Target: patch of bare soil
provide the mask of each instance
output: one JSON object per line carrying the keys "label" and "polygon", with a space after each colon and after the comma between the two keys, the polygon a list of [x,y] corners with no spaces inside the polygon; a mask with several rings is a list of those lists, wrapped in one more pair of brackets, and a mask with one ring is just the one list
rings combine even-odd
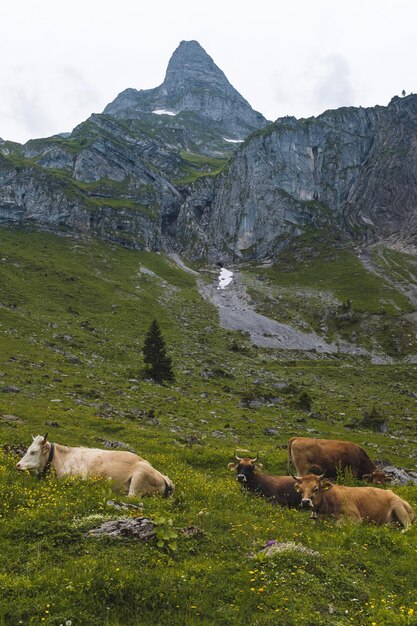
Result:
{"label": "patch of bare soil", "polygon": [[[343,341],[328,343],[324,338],[313,332],[303,332],[286,324],[280,323],[257,312],[251,303],[245,287],[241,280],[237,269],[233,267],[233,279],[225,288],[219,289],[219,283],[217,279],[209,285],[197,278],[198,287],[203,297],[216,306],[219,312],[221,326],[228,330],[235,330],[249,333],[252,343],[260,347],[285,350],[306,351],[315,351],[319,353],[334,353],[341,352],[355,355],[372,356],[373,362],[384,363],[391,360],[386,356],[371,354],[366,350],[353,344]],[[177,255],[171,254],[171,259],[184,269],[190,271],[196,275],[195,271],[189,269]]]}

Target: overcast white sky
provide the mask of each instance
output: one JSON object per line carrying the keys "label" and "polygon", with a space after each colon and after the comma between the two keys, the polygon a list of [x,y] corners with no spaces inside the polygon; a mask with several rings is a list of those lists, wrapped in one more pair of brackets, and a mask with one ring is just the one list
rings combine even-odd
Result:
{"label": "overcast white sky", "polygon": [[99,112],[125,88],[145,89],[157,86],[163,81],[169,58],[181,40],[196,39],[225,73],[232,85],[259,111],[272,120],[285,115],[304,117],[318,114],[327,109],[346,105],[369,106],[388,103],[392,96],[417,91],[417,0],[409,0],[243,0],[151,0],[147,2],[136,0],[5,0],[0,7],[0,138],[22,142],[34,138],[71,130],[93,112]]}

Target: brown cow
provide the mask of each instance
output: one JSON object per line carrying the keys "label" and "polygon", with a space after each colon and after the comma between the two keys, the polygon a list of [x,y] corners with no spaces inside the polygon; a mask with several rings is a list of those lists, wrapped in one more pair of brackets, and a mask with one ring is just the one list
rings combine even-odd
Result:
{"label": "brown cow", "polygon": [[[345,468],[350,468],[354,477],[359,479],[369,474],[368,481],[377,484],[383,484],[382,479],[383,472],[378,470],[363,448],[354,443],[346,441],[293,437],[288,442],[288,472],[291,461],[294,466],[297,474],[302,476],[309,473],[322,474],[329,478],[336,478],[339,471],[344,471]],[[373,476],[376,471],[379,477],[374,480]]]}
{"label": "brown cow", "polygon": [[237,480],[248,490],[259,494],[270,499],[275,504],[290,507],[298,507],[301,502],[301,495],[295,491],[294,486],[296,482],[292,476],[284,476],[268,475],[258,471],[263,466],[257,462],[257,458],[252,459],[248,458],[240,458],[236,456],[238,463],[229,463],[228,468],[237,472]]}
{"label": "brown cow", "polygon": [[301,495],[301,508],[312,510],[312,517],[316,517],[317,513],[337,517],[339,525],[345,519],[359,524],[364,520],[381,524],[400,523],[407,531],[416,517],[410,504],[401,498],[391,490],[385,490],[372,487],[350,487],[339,485],[334,485],[322,475],[309,474],[303,477],[295,476],[296,483],[295,488]]}

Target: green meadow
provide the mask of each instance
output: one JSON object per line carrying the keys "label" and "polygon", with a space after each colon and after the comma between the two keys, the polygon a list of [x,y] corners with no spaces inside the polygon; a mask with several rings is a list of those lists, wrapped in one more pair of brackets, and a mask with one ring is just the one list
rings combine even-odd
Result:
{"label": "green meadow", "polygon": [[[258,455],[267,473],[286,473],[286,441],[294,435],[349,439],[362,445],[373,459],[385,459],[404,468],[417,469],[417,409],[416,366],[409,357],[415,352],[415,329],[408,320],[414,309],[396,284],[365,271],[349,251],[339,252],[331,267],[327,250],[297,263],[283,256],[273,268],[241,268],[242,274],[260,311],[298,326],[302,321],[317,331],[326,323],[326,337],[349,338],[354,330],[359,346],[383,348],[390,358],[378,366],[367,357],[281,352],[253,347],[246,334],[221,329],[216,309],[200,296],[194,275],[181,270],[167,255],[135,251],[92,239],[19,228],[0,228],[0,526],[2,553],[0,564],[0,624],[12,626],[20,624],[141,626],[178,625],[333,625],[393,626],[417,623],[417,524],[407,534],[392,526],[337,524],[332,520],[311,521],[309,514],[277,507],[259,497],[244,493],[227,465],[236,455]],[[138,511],[118,511],[108,504],[109,499],[125,500],[101,480],[59,480],[51,473],[42,480],[14,469],[18,459],[13,450],[29,445],[31,436],[48,432],[51,442],[103,448],[107,441],[129,446],[174,481],[176,488],[172,498],[148,497],[132,500],[161,529],[173,529],[174,540],[158,542],[90,536],[87,532],[106,520],[138,515]],[[152,319],[158,319],[177,376],[175,382],[160,386],[143,377],[142,345]],[[412,258],[386,252],[378,258],[387,273],[407,279],[413,270]],[[265,560],[260,550],[271,539],[309,548],[315,555],[291,548]],[[392,487],[417,510],[417,487]],[[389,426],[385,434],[369,427],[368,414],[378,415]],[[216,280],[215,269],[204,269],[200,280]],[[343,303],[350,300],[352,315],[342,317]],[[190,536],[181,529],[196,526],[200,532]]]}
{"label": "green meadow", "polygon": [[368,271],[349,247],[336,247],[314,241],[303,235],[296,246],[282,252],[274,266],[249,268],[245,278],[249,292],[260,311],[278,321],[313,330],[321,334],[330,341],[341,340],[352,341],[368,351],[379,351],[396,359],[415,355],[417,350],[416,322],[413,313],[415,309],[407,297],[408,287],[417,285],[417,264],[414,257],[385,249],[375,249],[372,255],[377,273]]}

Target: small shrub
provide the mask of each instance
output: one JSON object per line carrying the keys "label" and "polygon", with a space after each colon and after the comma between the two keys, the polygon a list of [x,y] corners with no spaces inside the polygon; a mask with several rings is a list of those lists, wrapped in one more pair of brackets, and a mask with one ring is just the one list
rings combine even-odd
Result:
{"label": "small shrub", "polygon": [[378,411],[374,405],[371,411],[364,411],[364,416],[360,424],[366,428],[379,432],[385,433],[388,428],[388,421],[386,417]]}
{"label": "small shrub", "polygon": [[340,462],[336,469],[337,475],[336,483],[341,485],[350,486],[356,486],[357,482],[353,474],[351,467],[345,467],[342,469]]}
{"label": "small shrub", "polygon": [[296,403],[297,407],[309,413],[312,409],[312,399],[310,395],[307,391],[302,391],[299,395],[296,401]]}

